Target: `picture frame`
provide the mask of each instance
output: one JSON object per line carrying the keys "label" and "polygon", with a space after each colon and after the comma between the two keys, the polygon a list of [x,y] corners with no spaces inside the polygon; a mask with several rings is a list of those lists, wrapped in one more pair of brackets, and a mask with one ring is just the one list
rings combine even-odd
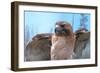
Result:
{"label": "picture frame", "polygon": [[[36,70],[54,69],[67,68],[71,68],[88,67],[97,66],[97,8],[98,7],[94,6],[76,5],[62,4],[44,3],[34,2],[23,2],[15,1],[11,3],[11,70],[15,71],[19,71]],[[30,55],[24,54],[26,53],[26,49],[28,44],[35,39],[36,39],[36,41],[38,36],[40,41],[41,37],[40,35],[35,37],[35,35],[42,33],[50,33],[53,32],[54,28],[56,28],[52,25],[57,23],[55,22],[60,20],[68,20],[72,25],[74,33],[78,28],[82,27],[82,28],[86,27],[89,31],[90,33],[89,40],[90,38],[89,49],[89,57],[87,58],[83,58],[82,56],[79,59],[57,60],[55,60],[51,61],[50,58],[51,54],[47,54],[50,53],[50,49],[49,48],[49,52],[44,50],[42,51],[48,52],[44,55],[48,55],[45,59],[41,57],[43,59],[38,58],[37,60],[37,56],[34,57]],[[46,36],[43,34],[42,39],[44,38],[48,38],[50,40],[49,38],[51,38],[51,34],[47,34],[47,36]],[[41,54],[41,50],[39,53],[37,51],[36,54],[37,54],[43,55]],[[82,22],[84,25],[80,25]],[[83,26],[86,25],[84,24],[88,24],[85,26]],[[30,54],[31,52],[27,53]],[[29,49],[31,47],[27,48]],[[81,55],[82,55],[82,53],[81,51]],[[49,58],[49,59],[46,58],[50,57]],[[78,26],[80,27],[75,27]],[[42,42],[41,44],[43,45]],[[50,37],[48,37],[49,35]],[[36,59],[34,58],[36,57]]]}

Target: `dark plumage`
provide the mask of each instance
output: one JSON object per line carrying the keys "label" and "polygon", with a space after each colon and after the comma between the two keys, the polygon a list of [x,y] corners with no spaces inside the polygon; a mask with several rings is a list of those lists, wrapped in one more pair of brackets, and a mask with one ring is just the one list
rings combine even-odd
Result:
{"label": "dark plumage", "polygon": [[[43,34],[38,34],[34,37],[32,39],[27,45],[25,49],[25,61],[39,61],[46,60],[50,60],[50,54],[51,40],[52,33],[45,33]],[[86,31],[85,32],[79,31],[75,33],[76,37],[76,41],[74,51],[75,55],[74,53],[73,57],[75,59],[90,58],[90,32]]]}

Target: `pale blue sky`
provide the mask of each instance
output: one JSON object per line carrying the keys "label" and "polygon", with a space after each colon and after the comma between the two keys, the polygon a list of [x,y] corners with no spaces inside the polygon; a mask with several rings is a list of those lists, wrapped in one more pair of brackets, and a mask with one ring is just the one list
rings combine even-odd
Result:
{"label": "pale blue sky", "polygon": [[[25,20],[24,18],[25,33],[25,38],[29,39],[35,35],[39,33],[48,33],[53,32],[55,27],[55,23],[59,21],[66,21],[72,24],[73,28],[73,31],[76,31],[80,26],[80,21],[81,17],[80,13],[69,13],[65,12],[67,13],[59,12],[44,12],[30,11],[24,11],[24,16]],[[87,16],[87,21],[85,23],[87,27],[88,30],[90,30],[90,14],[85,14],[86,18]]]}

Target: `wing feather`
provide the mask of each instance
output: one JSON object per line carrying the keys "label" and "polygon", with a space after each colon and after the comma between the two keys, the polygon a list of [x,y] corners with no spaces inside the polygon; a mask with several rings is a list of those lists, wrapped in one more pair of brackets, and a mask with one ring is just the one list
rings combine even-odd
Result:
{"label": "wing feather", "polygon": [[[76,34],[76,39],[74,51],[75,55],[74,58],[78,59],[85,58],[89,58],[90,56],[90,32],[79,32],[77,33]],[[87,55],[82,55],[84,54],[89,54]],[[84,50],[85,50],[85,51],[84,52]]]}
{"label": "wing feather", "polygon": [[24,53],[25,57],[25,61],[39,61],[46,60],[50,60],[50,54],[51,40],[50,39],[52,34],[51,33],[45,34],[47,33],[43,34],[38,34],[32,38],[32,39],[27,45],[25,49],[25,55]]}

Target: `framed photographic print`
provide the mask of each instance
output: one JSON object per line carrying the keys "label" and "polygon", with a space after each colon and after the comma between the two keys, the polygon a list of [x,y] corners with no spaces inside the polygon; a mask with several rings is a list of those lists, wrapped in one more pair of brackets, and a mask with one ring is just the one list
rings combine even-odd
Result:
{"label": "framed photographic print", "polygon": [[67,68],[84,67],[88,67],[97,66],[97,7],[95,6],[87,6],[77,5],[57,4],[46,3],[26,2],[20,2],[16,1],[11,3],[11,70],[16,71],[36,70],[51,69]]}

